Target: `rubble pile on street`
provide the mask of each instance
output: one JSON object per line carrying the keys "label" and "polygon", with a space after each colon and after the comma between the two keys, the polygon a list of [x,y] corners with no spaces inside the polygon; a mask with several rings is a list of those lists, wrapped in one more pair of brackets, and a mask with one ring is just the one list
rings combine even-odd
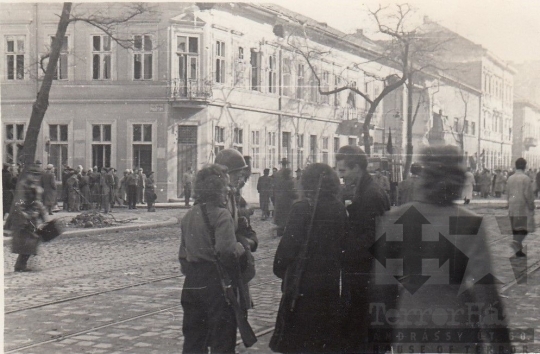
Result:
{"label": "rubble pile on street", "polygon": [[124,220],[117,220],[113,215],[109,214],[105,214],[98,211],[89,211],[78,215],[71,220],[69,224],[73,227],[80,228],[96,228],[109,227],[115,224],[125,224],[137,219],[137,218],[128,219]]}

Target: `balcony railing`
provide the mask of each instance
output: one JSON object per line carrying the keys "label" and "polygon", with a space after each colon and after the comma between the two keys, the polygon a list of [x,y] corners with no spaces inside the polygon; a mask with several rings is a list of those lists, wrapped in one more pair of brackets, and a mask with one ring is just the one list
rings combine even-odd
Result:
{"label": "balcony railing", "polygon": [[178,79],[174,79],[169,82],[168,89],[169,98],[175,100],[206,100],[212,97],[212,82],[208,80],[192,80]]}
{"label": "balcony railing", "polygon": [[441,130],[431,129],[428,134],[428,140],[430,144],[435,144],[440,143],[438,144],[444,143],[445,139],[445,132]]}
{"label": "balcony railing", "polygon": [[526,137],[524,140],[524,146],[525,146],[527,150],[531,147],[536,147],[538,143],[536,138],[532,137]]}

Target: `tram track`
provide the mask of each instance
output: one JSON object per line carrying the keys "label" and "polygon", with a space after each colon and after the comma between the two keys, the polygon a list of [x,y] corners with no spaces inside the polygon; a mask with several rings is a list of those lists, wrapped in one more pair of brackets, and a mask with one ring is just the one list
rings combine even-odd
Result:
{"label": "tram track", "polygon": [[[134,316],[117,321],[113,321],[106,324],[75,332],[53,338],[48,340],[35,343],[28,345],[22,346],[4,351],[5,354],[18,352],[24,350],[38,347],[44,345],[61,341],[69,338],[74,337],[105,328],[112,327],[143,318],[153,316],[162,313],[177,309],[182,307],[182,304],[171,306],[157,310],[148,312],[140,315]],[[267,284],[269,284],[282,281],[280,279],[274,279],[265,281],[250,285],[250,288],[255,288]],[[257,337],[267,334],[274,328],[270,327],[256,333]]]}
{"label": "tram track", "polygon": [[[6,315],[8,315],[25,311],[44,307],[68,302],[99,295],[123,290],[137,287],[149,284],[167,280],[177,278],[181,278],[184,276],[181,274],[175,274],[162,277],[153,278],[144,280],[139,282],[108,289],[93,292],[76,296],[69,297],[60,299],[53,301],[15,309],[3,312]],[[273,250],[268,250],[255,259],[255,263],[256,262],[273,257]]]}

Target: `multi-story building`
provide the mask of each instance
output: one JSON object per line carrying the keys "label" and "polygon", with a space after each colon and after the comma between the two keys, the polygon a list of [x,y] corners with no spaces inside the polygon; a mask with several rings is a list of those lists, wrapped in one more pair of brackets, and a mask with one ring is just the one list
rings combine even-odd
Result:
{"label": "multi-story building", "polygon": [[[137,166],[155,171],[158,200],[176,198],[182,191],[181,175],[189,165],[197,169],[212,161],[219,150],[232,147],[251,157],[253,177],[246,191],[249,195],[263,169],[278,166],[281,159],[286,157],[294,171],[316,161],[333,164],[334,152],[342,145],[359,143],[365,104],[347,90],[330,96],[319,94],[317,81],[304,57],[296,50],[295,46],[332,54],[311,59],[324,90],[347,85],[361,87],[374,97],[382,90],[382,82],[375,79],[386,77],[393,69],[374,63],[368,63],[359,68],[350,63],[367,62],[376,57],[376,45],[361,34],[348,35],[277,6],[236,3],[230,4],[199,4],[160,3],[155,5],[157,10],[134,19],[118,34],[132,43],[127,49],[99,30],[83,22],[74,22],[68,28],[51,94],[50,104],[40,134],[37,158],[55,165],[60,172],[64,165],[113,166],[120,171]],[[2,118],[4,133],[4,161],[15,161],[23,142],[32,104],[40,84],[39,56],[47,51],[55,32],[61,4],[14,4],[1,14],[2,50],[6,59],[2,65]],[[78,14],[90,13],[98,8],[112,14],[122,11],[122,4],[80,4],[77,8]],[[371,124],[379,124],[378,115]]]}
{"label": "multi-story building", "polygon": [[480,100],[479,125],[477,128],[479,133],[478,147],[479,157],[479,166],[490,169],[501,168],[506,169],[511,167],[513,126],[512,114],[513,110],[513,96],[514,92],[513,77],[516,73],[515,69],[485,48],[435,23],[426,18],[424,25],[434,33],[438,33],[447,40],[444,45],[444,50],[439,54],[444,62],[448,73],[481,93]]}
{"label": "multi-story building", "polygon": [[536,169],[540,167],[540,105],[524,99],[515,98],[514,105],[513,139],[512,156],[512,161],[514,161],[521,156],[527,160],[527,168]]}

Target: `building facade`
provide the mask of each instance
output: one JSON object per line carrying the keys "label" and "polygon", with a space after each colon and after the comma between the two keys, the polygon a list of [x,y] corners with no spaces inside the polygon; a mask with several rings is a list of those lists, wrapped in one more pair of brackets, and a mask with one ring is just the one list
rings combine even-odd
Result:
{"label": "building facade", "polygon": [[[381,49],[359,31],[349,35],[281,7],[269,4],[225,3],[154,3],[153,9],[117,27],[115,40],[100,30],[82,21],[70,23],[63,45],[46,115],[41,128],[36,159],[55,165],[59,179],[64,165],[90,167],[112,166],[121,171],[135,167],[154,172],[159,202],[174,199],[182,194],[182,176],[189,166],[196,170],[213,161],[219,150],[233,147],[251,158],[252,174],[244,193],[248,199],[256,199],[256,183],[265,168],[278,167],[284,157],[294,171],[316,161],[334,165],[335,152],[345,144],[363,145],[362,129],[368,106],[364,99],[347,88],[357,88],[374,98],[383,90],[385,79],[398,71],[377,61]],[[31,110],[43,76],[39,59],[47,52],[55,35],[61,4],[10,4],[0,15],[1,47],[5,60],[0,61],[2,97],[3,161],[16,163],[20,156]],[[500,162],[493,150],[506,157],[507,100],[498,99],[504,90],[497,88],[490,100],[483,98],[494,86],[483,89],[485,75],[479,74],[476,84],[441,78],[438,92],[419,87],[417,98],[422,100],[413,131],[415,149],[427,141],[426,136],[433,124],[433,111],[438,106],[448,118],[450,126],[458,118],[458,131],[464,131],[463,147],[469,157],[485,148],[495,159],[489,160],[488,167]],[[383,100],[369,125],[373,155],[386,155],[390,135],[396,157],[402,155],[406,140],[403,118],[406,110],[404,89],[398,89]],[[99,11],[113,17],[124,12],[129,3],[78,4],[75,11],[81,16]],[[477,105],[502,112],[495,126]],[[460,92],[466,92],[468,98],[466,118]],[[330,95],[322,94],[337,87],[345,89]],[[489,129],[498,131],[499,135],[488,138]],[[496,73],[509,83],[505,70]],[[452,133],[445,141],[457,145]]]}
{"label": "building facade", "polygon": [[516,99],[514,103],[514,110],[513,114],[514,118],[513,127],[514,134],[513,137],[512,160],[513,161],[520,157],[527,159],[527,169],[536,169],[540,167],[540,148],[539,144],[540,134],[540,106],[530,101],[523,99]]}
{"label": "building facade", "polygon": [[[64,165],[91,167],[113,166],[120,170],[137,167],[155,172],[158,200],[177,198],[182,192],[181,175],[190,166],[197,170],[214,159],[219,150],[232,147],[251,157],[253,177],[245,191],[253,196],[257,179],[264,168],[278,167],[282,158],[286,158],[294,171],[316,161],[333,164],[334,154],[341,145],[361,143],[359,133],[366,105],[346,90],[334,95],[321,95],[309,64],[295,49],[296,44],[323,52],[333,51],[330,59],[322,56],[310,60],[321,81],[321,87],[326,90],[339,86],[356,85],[375,95],[383,89],[376,80],[368,80],[366,73],[384,78],[393,70],[372,62],[360,70],[348,64],[372,58],[374,45],[360,36],[348,36],[314,21],[308,22],[306,36],[290,23],[296,15],[282,8],[269,5],[227,4],[200,5],[170,3],[156,5],[158,11],[133,19],[120,35],[132,42],[128,49],[99,30],[83,22],[74,22],[68,28],[50,98],[50,103],[40,134],[37,158],[56,167],[61,172]],[[40,56],[47,52],[55,33],[61,4],[13,4],[2,16],[2,50],[7,60],[2,62],[2,120],[4,132],[4,162],[18,162],[31,109],[42,75],[38,64]],[[77,7],[79,13],[90,13],[97,8],[113,14],[123,11],[122,4],[85,4]],[[357,129],[343,129],[342,121],[358,121]]]}

